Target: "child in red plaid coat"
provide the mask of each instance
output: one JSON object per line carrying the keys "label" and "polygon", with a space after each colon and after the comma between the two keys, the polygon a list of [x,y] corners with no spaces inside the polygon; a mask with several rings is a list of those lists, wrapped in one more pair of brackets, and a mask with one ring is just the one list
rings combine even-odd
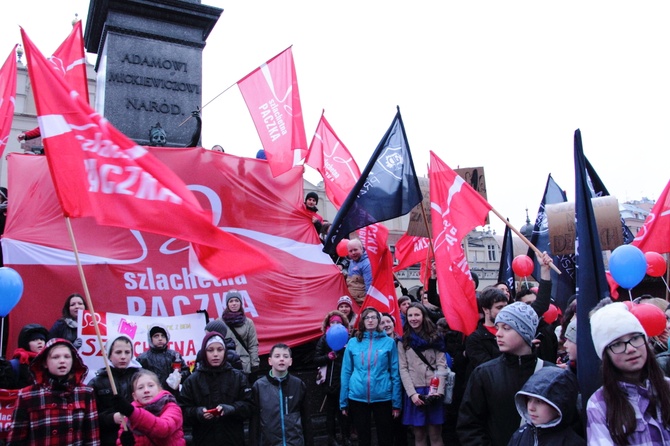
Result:
{"label": "child in red plaid coat", "polygon": [[8,441],[8,445],[99,445],[98,415],[93,390],[83,385],[83,380],[88,370],[70,342],[64,339],[55,338],[48,341],[44,348],[35,358],[30,367],[35,377],[35,384],[20,391],[13,417],[13,422]]}

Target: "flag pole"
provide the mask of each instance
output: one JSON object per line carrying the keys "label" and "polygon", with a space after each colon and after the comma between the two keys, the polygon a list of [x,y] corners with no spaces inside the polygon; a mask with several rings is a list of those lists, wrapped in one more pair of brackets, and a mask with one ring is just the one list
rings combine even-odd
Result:
{"label": "flag pole", "polygon": [[423,201],[420,203],[424,224],[426,228],[428,235],[430,250],[433,256],[433,258],[435,257],[435,253],[434,246],[433,244],[431,231],[428,225],[427,220],[427,216],[425,210],[423,206]]}
{"label": "flag pole", "polygon": [[[538,258],[542,257],[543,253],[536,247],[521,233],[506,219],[495,209],[491,206],[491,211],[502,221],[504,222],[506,226],[510,228],[524,243],[534,251]],[[549,264],[550,268],[556,272],[557,274],[561,274],[561,271],[551,262]]]}
{"label": "flag pole", "polygon": [[[202,111],[205,107],[211,103],[230,89],[234,86],[238,84],[235,82],[221,92],[201,107],[198,111]],[[194,116],[190,115],[177,126],[180,127],[193,117]]]}
{"label": "flag pole", "polygon": [[102,355],[109,380],[111,385],[112,391],[114,395],[118,394],[109,363],[107,355],[104,354],[105,350],[95,312],[86,280],[79,256],[77,247],[70,219],[67,215],[65,219],[68,231],[73,248],[73,252],[76,262],[82,284],[88,308],[92,315],[93,324]]}

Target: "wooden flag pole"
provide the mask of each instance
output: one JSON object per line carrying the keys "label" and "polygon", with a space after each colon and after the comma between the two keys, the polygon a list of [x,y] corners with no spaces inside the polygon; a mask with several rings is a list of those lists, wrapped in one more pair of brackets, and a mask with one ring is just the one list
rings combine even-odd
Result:
{"label": "wooden flag pole", "polygon": [[66,216],[65,219],[71,241],[76,262],[83,288],[88,308],[92,315],[93,324],[102,354],[110,383],[112,388],[113,394],[116,395],[117,391],[107,356],[104,354],[105,350],[100,331],[87,284],[82,265],[81,264],[71,223],[70,218]]}
{"label": "wooden flag pole", "polygon": [[[542,257],[543,253],[536,247],[522,234],[505,218],[496,210],[493,208],[490,210],[502,221],[529,247],[534,251],[538,258]],[[561,274],[561,271],[555,266],[553,262],[549,263],[550,268],[556,272],[556,273]]]}

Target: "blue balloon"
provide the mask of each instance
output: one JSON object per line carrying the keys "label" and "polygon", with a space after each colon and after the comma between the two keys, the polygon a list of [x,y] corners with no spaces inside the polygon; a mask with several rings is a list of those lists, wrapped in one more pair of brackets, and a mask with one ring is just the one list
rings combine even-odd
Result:
{"label": "blue balloon", "polygon": [[345,347],[347,343],[349,338],[349,334],[347,329],[344,325],[340,324],[336,324],[330,326],[326,332],[326,341],[329,347],[334,351],[338,351]]}
{"label": "blue balloon", "polygon": [[10,311],[14,308],[19,301],[22,295],[24,286],[22,279],[18,272],[11,268],[7,267],[0,267],[0,316],[4,317],[8,315]]}
{"label": "blue balloon", "polygon": [[637,247],[630,245],[621,245],[615,249],[610,257],[609,262],[610,273],[616,282],[623,288],[630,289],[639,284],[645,276],[647,268],[647,262],[644,253]]}

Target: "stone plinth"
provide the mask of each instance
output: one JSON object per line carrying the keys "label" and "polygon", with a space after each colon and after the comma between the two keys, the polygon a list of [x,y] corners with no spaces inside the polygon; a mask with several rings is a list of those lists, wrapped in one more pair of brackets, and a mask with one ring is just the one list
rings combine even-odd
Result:
{"label": "stone plinth", "polygon": [[104,115],[115,127],[140,144],[149,144],[150,128],[158,122],[167,134],[168,146],[186,146],[197,124],[194,119],[179,127],[180,123],[202,104],[202,52],[206,39],[224,10],[204,5],[197,0],[91,0],[85,34],[85,44],[87,52],[99,54],[96,64],[97,77],[96,110]]}

